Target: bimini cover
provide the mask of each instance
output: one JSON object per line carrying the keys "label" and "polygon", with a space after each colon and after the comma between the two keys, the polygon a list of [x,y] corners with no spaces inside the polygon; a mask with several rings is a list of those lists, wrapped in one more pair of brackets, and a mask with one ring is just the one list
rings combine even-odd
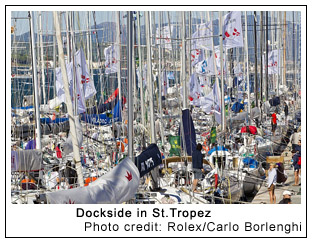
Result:
{"label": "bimini cover", "polygon": [[247,157],[243,159],[243,161],[244,165],[249,167],[250,168],[257,168],[258,166],[258,162],[254,159],[250,157]]}
{"label": "bimini cover", "polygon": [[109,172],[96,180],[85,187],[81,187],[67,190],[52,192],[46,194],[47,202],[50,204],[119,204],[131,199],[135,194],[138,188],[139,184],[139,172],[137,168],[133,162],[127,157],[113,169]]}
{"label": "bimini cover", "polygon": [[[217,146],[217,151],[228,151],[228,148],[227,150],[224,146],[220,147],[222,146]],[[212,153],[216,151],[216,147],[214,147],[209,151],[208,152],[209,157]]]}
{"label": "bimini cover", "polygon": [[40,150],[18,150],[16,151],[11,151],[11,170],[12,172],[19,171],[25,172],[38,171],[43,169],[42,158],[42,151]]}
{"label": "bimini cover", "polygon": [[241,133],[249,133],[255,135],[257,134],[257,128],[254,126],[245,126],[241,128]]}

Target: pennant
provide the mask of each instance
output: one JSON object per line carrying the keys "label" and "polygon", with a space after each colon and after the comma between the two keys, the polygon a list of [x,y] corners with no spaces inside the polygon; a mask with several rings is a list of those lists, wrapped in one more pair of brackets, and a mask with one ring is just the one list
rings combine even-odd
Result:
{"label": "pennant", "polygon": [[227,48],[241,47],[245,46],[243,44],[243,36],[241,20],[241,12],[239,11],[232,11],[224,16],[223,25],[223,46]]}
{"label": "pennant", "polygon": [[180,156],[181,152],[180,136],[173,136],[169,135],[169,142],[171,146],[169,153],[170,153],[169,156],[174,156],[172,155],[179,156]]}

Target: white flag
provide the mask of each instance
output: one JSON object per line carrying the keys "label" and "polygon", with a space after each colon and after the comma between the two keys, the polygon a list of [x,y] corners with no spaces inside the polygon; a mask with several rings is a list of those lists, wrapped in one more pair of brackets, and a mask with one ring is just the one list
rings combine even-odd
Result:
{"label": "white flag", "polygon": [[205,47],[205,49],[211,50],[213,45],[213,32],[211,26],[211,22],[209,22],[207,23],[200,24],[197,26],[197,30],[192,34],[192,49],[200,49],[204,47]]}
{"label": "white flag", "polygon": [[224,16],[223,25],[223,46],[227,48],[239,47],[243,47],[243,37],[241,19],[241,12],[239,11],[234,11],[229,13]]}
{"label": "white flag", "polygon": [[[170,31],[169,26],[165,26],[160,29],[158,28],[156,28],[156,44],[161,44],[161,48],[162,47],[169,49],[172,49],[171,40]],[[173,26],[171,26],[171,34],[173,31]]]}
{"label": "white flag", "polygon": [[[57,67],[55,70],[56,74],[56,89],[57,95],[60,101],[62,102],[66,102],[64,87],[64,85],[62,75],[61,68]],[[78,103],[78,112],[81,113],[86,112],[85,99],[81,90],[80,81],[81,80],[76,79],[76,89],[75,93],[77,98]],[[69,89],[71,97],[72,102],[74,101],[73,90],[73,62],[68,63],[70,64],[66,64],[68,83],[69,81]]]}
{"label": "white flag", "polygon": [[198,105],[199,104],[199,100],[201,96],[201,88],[199,84],[197,79],[197,75],[194,73],[193,73],[190,78],[189,83],[190,92],[189,95],[190,104],[194,105]]}
{"label": "white flag", "polygon": [[[221,58],[219,46],[215,46],[215,54],[216,66],[219,77],[221,74],[221,64],[220,60]],[[223,73],[225,76],[227,72],[226,66],[226,62],[224,56],[225,58],[225,50],[223,50]]]}
{"label": "white flag", "polygon": [[90,75],[87,66],[84,53],[82,48],[81,48],[76,52],[75,57],[75,59],[77,80],[81,81],[80,82],[80,85],[84,95],[85,99],[88,99],[96,95],[96,88],[95,90],[93,79],[90,78]]}
{"label": "white flag", "polygon": [[109,172],[88,185],[89,186],[65,190],[48,193],[46,195],[48,203],[53,204],[119,204],[129,200],[134,197],[139,185],[140,179],[140,175],[138,169],[132,161],[127,157]]}
{"label": "white flag", "polygon": [[105,63],[105,74],[116,73],[118,70],[117,66],[118,58],[119,56],[118,51],[115,45],[113,45],[104,49]]}
{"label": "white flag", "polygon": [[196,64],[204,59],[204,53],[202,49],[194,49],[196,50],[192,50],[191,53],[191,64],[192,66],[196,65]]}
{"label": "white flag", "polygon": [[[278,72],[278,68],[280,61],[279,63],[280,58],[278,58],[278,50],[273,50],[268,53],[268,74],[277,74]],[[263,73],[265,73],[266,66],[266,58],[264,54],[263,57],[263,62],[265,65],[263,65]],[[281,53],[283,51],[280,51],[280,55]]]}
{"label": "white flag", "polygon": [[202,110],[206,112],[207,113],[214,112],[216,120],[220,125],[221,123],[221,104],[219,84],[218,79],[214,84],[213,89],[208,95],[200,99],[200,103]]}

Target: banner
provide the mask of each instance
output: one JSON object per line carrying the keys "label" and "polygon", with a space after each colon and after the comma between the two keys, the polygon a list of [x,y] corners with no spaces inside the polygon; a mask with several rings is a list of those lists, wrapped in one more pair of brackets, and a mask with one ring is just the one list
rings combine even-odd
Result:
{"label": "banner", "polygon": [[90,78],[90,76],[87,65],[84,53],[82,48],[81,48],[76,52],[75,57],[75,63],[77,79],[77,80],[81,81],[79,83],[83,92],[85,99],[89,99],[93,97],[97,93],[95,88],[94,85],[93,79]]}
{"label": "banner", "polygon": [[109,74],[118,72],[118,69],[117,64],[119,55],[118,52],[117,47],[116,45],[112,45],[104,49],[105,67],[105,74]]}
{"label": "banner", "polygon": [[141,177],[148,173],[156,167],[160,165],[162,163],[161,154],[156,144],[150,144],[147,148],[147,149],[142,152],[139,156],[135,157],[135,164],[139,170],[140,176]]}
{"label": "banner", "polygon": [[169,142],[171,146],[169,153],[170,153],[169,156],[174,156],[172,155],[179,156],[180,156],[181,152],[181,149],[180,136],[173,136],[169,135]]}
{"label": "banner", "polygon": [[197,30],[192,34],[192,49],[200,49],[204,47],[206,49],[211,50],[213,45],[213,31],[211,27],[211,22],[206,23],[200,24],[197,26]]}
{"label": "banner", "polygon": [[196,50],[192,50],[191,53],[191,64],[192,66],[196,65],[196,64],[204,59],[204,53],[202,49],[194,49]]}
{"label": "banner", "polygon": [[226,48],[242,47],[244,46],[243,41],[243,36],[241,20],[241,12],[239,11],[232,11],[224,16],[223,25],[223,46]]}
{"label": "banner", "polygon": [[88,186],[82,187],[66,190],[62,190],[54,192],[49,192],[46,194],[47,202],[50,204],[119,204],[129,200],[134,197],[137,190],[140,182],[138,169],[128,157],[124,159],[116,166],[110,171],[106,174],[102,176],[95,181],[91,182]]}
{"label": "banner", "polygon": [[113,123],[111,122],[119,122],[123,119],[121,119],[121,114],[120,101],[118,101],[115,106],[112,112],[111,116],[110,116],[106,114],[94,114],[88,115],[90,114],[85,114],[81,116],[81,120],[94,125],[108,125]]}

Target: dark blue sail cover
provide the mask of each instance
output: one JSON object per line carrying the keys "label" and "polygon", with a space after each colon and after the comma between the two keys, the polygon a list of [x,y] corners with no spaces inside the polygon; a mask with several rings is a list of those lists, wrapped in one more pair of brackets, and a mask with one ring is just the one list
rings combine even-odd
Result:
{"label": "dark blue sail cover", "polygon": [[150,144],[139,156],[135,157],[135,163],[140,173],[140,177],[141,177],[148,173],[156,167],[160,165],[162,163],[161,154],[156,144]]}
{"label": "dark blue sail cover", "polygon": [[[182,110],[182,121],[183,125],[184,139],[182,134],[181,146],[182,150],[186,150],[188,156],[191,156],[193,151],[197,150],[196,149],[196,137],[194,125],[189,109],[186,109]],[[185,147],[184,145],[185,142]]]}
{"label": "dark blue sail cover", "polygon": [[121,113],[120,102],[118,101],[115,106],[112,112],[112,116],[111,117],[106,114],[94,114],[88,115],[90,114],[84,114],[81,116],[81,120],[94,125],[107,125],[112,123],[112,121],[116,122],[120,122],[121,120]]}

